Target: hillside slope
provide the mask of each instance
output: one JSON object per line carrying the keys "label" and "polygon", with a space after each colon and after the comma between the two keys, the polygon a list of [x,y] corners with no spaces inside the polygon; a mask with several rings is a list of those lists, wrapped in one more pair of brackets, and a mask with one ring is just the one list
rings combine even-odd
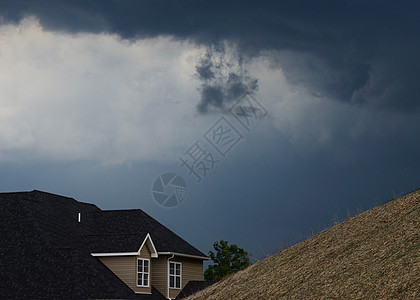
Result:
{"label": "hillside slope", "polygon": [[263,260],[257,262],[251,266],[188,298],[193,299],[420,299],[420,189],[405,196],[369,210],[321,232],[304,241]]}

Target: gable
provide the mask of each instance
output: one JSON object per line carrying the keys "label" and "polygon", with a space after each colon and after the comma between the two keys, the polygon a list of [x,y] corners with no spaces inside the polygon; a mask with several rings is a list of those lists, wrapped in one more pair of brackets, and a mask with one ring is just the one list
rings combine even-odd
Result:
{"label": "gable", "polygon": [[148,233],[142,244],[139,249],[140,256],[142,252],[142,251],[147,249],[150,254],[150,255],[152,258],[156,258],[158,257],[158,253],[154,245],[149,233]]}
{"label": "gable", "polygon": [[[141,256],[141,251],[147,249],[147,250],[152,258],[157,258],[158,254],[149,233],[147,233],[139,247],[137,251],[115,252],[104,252],[106,251],[98,252],[94,252],[90,254],[95,257],[116,256]],[[121,237],[113,236],[109,236],[105,237],[103,236],[98,237],[101,239],[100,245],[102,245],[104,240],[114,239],[114,242],[121,239]],[[123,239],[132,238],[137,240],[130,243],[134,243],[137,241],[138,246],[138,236],[129,235],[131,236],[123,236]],[[125,249],[120,244],[118,249]],[[132,247],[128,249],[133,249]]]}
{"label": "gable", "polygon": [[82,225],[89,227],[90,232],[83,237],[86,241],[86,245],[91,253],[133,253],[139,251],[139,240],[143,241],[148,234],[153,238],[153,245],[157,252],[167,252],[179,253],[207,259],[207,256],[180,237],[160,223],[139,209],[134,210],[118,210],[90,212],[82,216]]}

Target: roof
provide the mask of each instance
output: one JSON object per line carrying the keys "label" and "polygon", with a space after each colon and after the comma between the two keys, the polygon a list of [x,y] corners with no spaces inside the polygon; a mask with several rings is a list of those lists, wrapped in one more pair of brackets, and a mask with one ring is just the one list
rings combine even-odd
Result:
{"label": "roof", "polygon": [[178,300],[178,299],[182,299],[194,294],[195,293],[206,288],[211,285],[212,285],[217,282],[215,281],[189,281],[178,295],[176,298]]}
{"label": "roof", "polygon": [[[0,298],[70,298],[82,299],[87,298],[151,299],[166,299],[154,288],[152,295],[144,295],[136,294],[111,271],[96,258],[91,255],[92,251],[101,252],[128,252],[137,251],[149,232],[158,252],[170,251],[206,257],[202,253],[164,226],[140,210],[103,211],[95,205],[79,202],[74,199],[38,191],[13,193],[0,193]],[[78,213],[82,214],[81,223],[77,219]]]}
{"label": "roof", "polygon": [[193,256],[208,258],[203,253],[141,210],[136,208],[135,210],[122,210],[94,211],[84,214],[82,223],[88,224],[89,228],[94,228],[95,231],[86,236],[90,253],[107,253],[136,252],[148,233],[150,234],[157,251],[162,253],[169,252],[180,253]]}

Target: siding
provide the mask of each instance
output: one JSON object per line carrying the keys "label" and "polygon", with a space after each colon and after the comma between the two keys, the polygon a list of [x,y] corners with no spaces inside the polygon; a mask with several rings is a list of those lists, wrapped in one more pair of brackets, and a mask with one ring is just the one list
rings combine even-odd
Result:
{"label": "siding", "polygon": [[103,263],[114,273],[126,284],[133,289],[134,285],[134,277],[132,276],[135,271],[135,256],[124,256],[122,257],[98,257],[102,263]]}
{"label": "siding", "polygon": [[203,280],[203,261],[198,259],[185,258],[181,257],[175,257],[169,261],[174,262],[178,262],[182,264],[181,269],[181,278],[182,282],[181,289],[169,289],[170,298],[175,298],[188,282],[192,280]]}
{"label": "siding", "polygon": [[160,256],[157,258],[153,258],[152,261],[153,270],[152,275],[152,285],[161,293],[165,296],[167,296],[167,278],[168,274],[167,267],[167,260],[168,256]]}
{"label": "siding", "polygon": [[[115,274],[128,286],[134,291],[138,293],[151,293],[151,284],[153,284],[152,277],[153,279],[153,269],[150,251],[145,243],[141,251],[139,256],[128,256],[106,257],[98,257],[101,262],[103,263]],[[136,272],[137,264],[137,258],[145,258],[149,259],[150,263],[150,272],[149,287],[137,287],[137,270]]]}
{"label": "siding", "polygon": [[[101,261],[132,289],[138,293],[151,293],[151,284],[161,293],[165,296],[167,296],[168,290],[168,256],[161,255],[157,258],[151,258],[150,251],[146,245],[142,249],[139,256],[104,257],[98,257]],[[176,256],[169,261],[181,263],[182,274],[181,276],[182,282],[181,289],[169,289],[169,297],[174,299],[190,280],[203,280],[203,260],[197,259],[178,257]],[[136,270],[137,262],[137,258],[145,258],[150,259],[150,286],[147,288],[136,286],[136,281],[137,275]]]}

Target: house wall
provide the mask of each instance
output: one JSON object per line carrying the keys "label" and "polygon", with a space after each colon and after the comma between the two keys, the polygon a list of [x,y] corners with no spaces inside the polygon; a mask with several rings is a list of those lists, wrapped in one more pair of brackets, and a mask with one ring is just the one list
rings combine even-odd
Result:
{"label": "house wall", "polygon": [[[151,259],[151,255],[149,250],[146,244],[142,248],[139,256],[128,256],[106,257],[98,257],[101,262],[103,263],[112,271],[126,284],[134,291],[138,293],[151,293],[151,287],[153,275],[153,263]],[[137,287],[137,258],[144,258],[149,259],[150,263],[150,277],[149,287]]]}
{"label": "house wall", "polygon": [[[170,298],[175,298],[188,282],[188,281],[195,280],[195,281],[199,280],[203,280],[203,261],[198,259],[179,257],[176,256],[169,261],[174,262],[178,262],[182,264],[181,269],[181,279],[182,283],[181,285],[181,289],[169,289],[169,294]],[[168,272],[166,275],[168,279]]]}
{"label": "house wall", "polygon": [[168,290],[167,292],[168,276],[167,262],[168,256],[161,255],[160,254],[158,258],[153,258],[152,261],[153,268],[152,277],[152,284],[159,292],[165,296],[167,296]]}
{"label": "house wall", "polygon": [[[133,290],[138,293],[151,293],[151,284],[161,293],[166,297],[168,293],[168,258],[171,256],[165,255],[161,255],[157,258],[151,258],[151,253],[146,244],[142,249],[139,256],[102,257],[98,257],[99,259]],[[181,271],[182,280],[181,289],[169,289],[169,297],[174,299],[190,280],[203,280],[203,261],[199,259],[195,259],[176,256],[169,261],[182,263],[182,273]],[[136,271],[137,263],[137,258],[146,258],[150,259],[150,283],[148,288],[136,286],[137,275]]]}

